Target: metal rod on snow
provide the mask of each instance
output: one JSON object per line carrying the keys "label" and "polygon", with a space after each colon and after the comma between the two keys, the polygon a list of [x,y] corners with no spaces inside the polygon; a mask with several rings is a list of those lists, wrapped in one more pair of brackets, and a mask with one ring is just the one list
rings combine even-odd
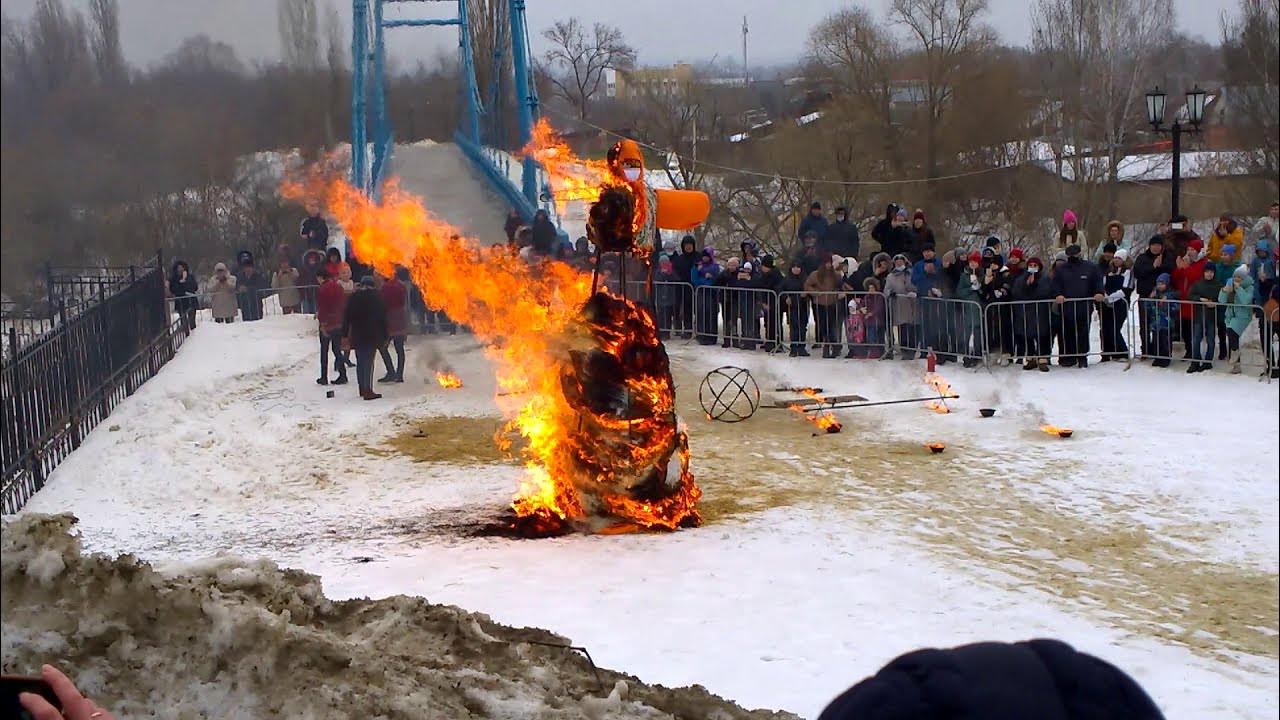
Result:
{"label": "metal rod on snow", "polygon": [[[803,412],[817,412],[836,409],[847,409],[898,404],[953,399],[959,399],[960,395],[951,394],[947,395],[940,395],[918,398],[874,402],[839,404],[818,404],[811,407],[803,408]],[[773,406],[772,409],[791,409],[786,406]]]}

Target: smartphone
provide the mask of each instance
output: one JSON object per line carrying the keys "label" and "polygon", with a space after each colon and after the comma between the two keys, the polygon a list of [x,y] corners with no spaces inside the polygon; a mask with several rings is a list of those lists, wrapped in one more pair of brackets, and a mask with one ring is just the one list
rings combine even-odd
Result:
{"label": "smartphone", "polygon": [[50,686],[41,677],[33,676],[0,675],[0,718],[5,719],[30,720],[31,716],[20,704],[18,696],[22,693],[32,693],[42,697],[57,709],[61,710],[60,702]]}

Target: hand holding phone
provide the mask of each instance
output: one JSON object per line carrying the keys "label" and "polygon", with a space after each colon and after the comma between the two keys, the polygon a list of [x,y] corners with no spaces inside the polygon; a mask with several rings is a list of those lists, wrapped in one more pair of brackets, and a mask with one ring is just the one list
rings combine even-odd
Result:
{"label": "hand holding phone", "polygon": [[59,670],[50,665],[43,665],[40,677],[0,676],[0,710],[5,718],[29,718],[33,720],[113,720],[113,716],[91,700],[84,698],[71,680]]}

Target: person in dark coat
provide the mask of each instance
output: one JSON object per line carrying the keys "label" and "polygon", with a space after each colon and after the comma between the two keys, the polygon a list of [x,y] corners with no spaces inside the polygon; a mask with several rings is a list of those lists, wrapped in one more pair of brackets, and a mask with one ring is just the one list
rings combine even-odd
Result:
{"label": "person in dark coat", "polygon": [[815,232],[809,232],[801,237],[801,245],[791,251],[790,256],[792,262],[798,262],[804,267],[806,276],[817,270],[821,266],[824,254],[818,249],[819,239]]}
{"label": "person in dark coat", "polygon": [[386,310],[386,324],[387,334],[396,354],[394,366],[387,345],[380,346],[379,350],[386,372],[379,382],[404,383],[405,342],[408,331],[408,272],[406,268],[397,267],[393,275],[384,282],[380,290],[381,297]]}
{"label": "person in dark coat", "polygon": [[1083,259],[1080,245],[1071,245],[1066,248],[1067,262],[1053,275],[1052,284],[1056,302],[1061,306],[1063,329],[1063,350],[1059,363],[1065,367],[1078,366],[1082,368],[1087,367],[1088,360],[1090,329],[1093,306],[1084,300],[1091,298],[1098,302],[1104,301],[1102,272],[1093,262]]}
{"label": "person in dark coat", "polygon": [[899,205],[895,203],[889,203],[886,207],[885,216],[873,227],[871,235],[873,240],[880,244],[882,252],[889,252],[885,249],[885,245],[889,240],[890,233],[893,229],[896,217],[900,209]]}
{"label": "person in dark coat", "polygon": [[761,270],[756,280],[756,288],[769,291],[768,295],[760,294],[763,298],[763,308],[765,324],[765,338],[764,351],[773,353],[781,342],[779,331],[778,302],[778,294],[781,290],[784,279],[783,275],[775,266],[774,256],[765,254],[760,258]]}
{"label": "person in dark coat", "polygon": [[936,246],[935,236],[928,224],[924,211],[918,207],[914,212],[909,231],[911,239],[908,255],[913,262],[919,261],[923,256],[923,248],[927,246]]}
{"label": "person in dark coat", "polygon": [[388,339],[386,307],[377,289],[372,274],[362,277],[359,288],[347,301],[343,322],[343,334],[356,356],[357,376],[361,398],[365,400],[380,399],[381,395],[372,391],[374,357],[378,350],[384,347]]}
{"label": "person in dark coat", "polygon": [[262,319],[264,292],[270,288],[270,282],[266,274],[257,271],[252,256],[247,253],[242,253],[239,270],[236,274],[236,289],[239,307],[243,321],[254,321]]}
{"label": "person in dark coat", "polygon": [[511,208],[504,222],[504,233],[506,234],[508,246],[514,248],[516,243],[516,234],[518,230],[524,223],[523,219],[516,208]]}
{"label": "person in dark coat", "polygon": [[[1176,266],[1173,254],[1165,251],[1165,238],[1160,235],[1154,235],[1148,241],[1148,248],[1135,259],[1132,273],[1136,293],[1141,298],[1150,298],[1159,276],[1163,274],[1172,275]],[[1143,357],[1155,353],[1148,342],[1153,336],[1148,325],[1149,312],[1139,312],[1141,343],[1140,352]]]}
{"label": "person in dark coat", "polygon": [[810,313],[810,307],[805,285],[808,275],[803,264],[794,261],[780,283],[780,300],[782,312],[786,316],[791,357],[806,357],[810,355],[805,346],[807,341],[807,330]]}
{"label": "person in dark coat", "polygon": [[823,214],[821,203],[816,201],[810,204],[809,212],[801,222],[797,231],[797,238],[804,238],[808,233],[812,232],[816,238],[822,238],[827,230],[829,224],[826,218]]}
{"label": "person in dark coat", "polygon": [[859,682],[831,702],[820,715],[818,720],[957,720],[961,718],[989,720],[1164,720],[1161,711],[1138,683],[1117,667],[1057,640],[1037,639],[1014,643],[983,642],[946,649],[929,648],[914,651],[894,659],[874,675]]}
{"label": "person in dark coat", "polygon": [[1046,275],[1043,261],[1036,256],[1027,261],[1026,269],[1012,284],[1012,297],[1018,304],[1013,306],[1012,324],[1016,344],[1025,350],[1026,360],[1023,370],[1037,369],[1048,373],[1052,331],[1049,302],[1053,297],[1050,281]]}
{"label": "person in dark coat", "polygon": [[818,246],[819,252],[826,252],[847,258],[855,258],[859,257],[860,241],[858,226],[854,223],[848,221],[847,210],[843,207],[838,207],[834,212],[835,222],[831,223],[821,237]]}
{"label": "person in dark coat", "polygon": [[[701,251],[698,262],[691,274],[691,282],[697,297],[696,335],[698,343],[704,345],[715,345],[718,333],[718,313],[717,292],[714,288],[722,271],[720,265],[716,262],[714,249],[707,247]],[[698,288],[710,288],[698,293]]]}
{"label": "person in dark coat", "polygon": [[535,214],[531,230],[531,243],[535,254],[545,257],[550,256],[558,243],[556,228],[550,220],[547,211],[540,208]]}
{"label": "person in dark coat", "polygon": [[321,250],[312,248],[304,252],[300,260],[298,281],[302,304],[302,312],[312,314],[316,312],[316,306],[315,295],[319,284],[318,271],[325,265],[325,253]]}
{"label": "person in dark coat", "polygon": [[656,315],[655,319],[659,330],[659,338],[664,341],[670,338],[672,329],[675,325],[680,299],[680,289],[684,287],[675,272],[673,261],[666,253],[661,253],[658,259],[658,266],[654,276],[654,307]]}
{"label": "person in dark coat", "polygon": [[694,237],[686,234],[681,241],[680,252],[671,258],[674,276],[683,285],[672,289],[677,293],[675,309],[676,316],[673,321],[673,326],[678,329],[680,337],[687,339],[691,337],[694,326],[693,287],[691,281],[694,269],[698,263],[699,255]]}
{"label": "person in dark coat", "polygon": [[199,307],[198,284],[195,278],[190,272],[189,267],[185,261],[177,260],[172,267],[168,283],[169,292],[174,301],[174,310],[183,319],[184,325],[188,331],[194,328],[197,311]]}
{"label": "person in dark coat", "polygon": [[306,203],[307,216],[300,225],[300,235],[305,247],[323,252],[328,245],[329,231],[327,223],[321,214],[321,208],[318,202],[311,200]]}
{"label": "person in dark coat", "polygon": [[901,255],[907,256],[910,262],[909,254],[912,250],[913,236],[910,230],[905,209],[899,209],[891,223],[889,228],[881,241],[881,251],[890,254],[892,258]]}
{"label": "person in dark coat", "polygon": [[342,351],[342,334],[347,295],[335,276],[329,274],[328,269],[322,266],[318,271],[318,280],[320,284],[316,292],[316,314],[320,344],[320,376],[316,382],[321,385],[331,384],[328,378],[328,356],[332,352],[334,366],[337,376],[332,384],[347,384],[347,379],[345,358]]}

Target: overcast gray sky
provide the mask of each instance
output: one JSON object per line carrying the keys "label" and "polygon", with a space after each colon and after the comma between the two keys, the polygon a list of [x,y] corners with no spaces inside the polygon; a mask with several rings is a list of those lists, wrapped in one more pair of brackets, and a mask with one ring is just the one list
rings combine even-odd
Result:
{"label": "overcast gray sky", "polygon": [[[601,21],[621,26],[628,41],[638,50],[640,64],[665,64],[675,61],[741,57],[741,27],[743,14],[749,19],[748,52],[750,64],[783,64],[800,56],[808,30],[828,12],[857,3],[882,15],[890,0],[865,0],[856,3],[817,0],[527,0],[527,14],[535,54],[546,48],[539,32],[555,21],[576,15],[585,22]],[[129,62],[145,66],[161,58],[188,36],[201,33],[233,45],[242,58],[250,61],[279,56],[275,0],[122,0],[121,5],[122,42]],[[455,46],[457,36],[448,28],[390,29],[389,52],[402,63],[430,60]],[[1220,12],[1236,5],[1235,0],[1174,0],[1180,31],[1212,41],[1218,37]],[[1030,0],[989,0],[990,12],[987,20],[1009,44],[1028,45]],[[441,17],[453,13],[453,3],[389,3],[386,17]],[[28,16],[37,0],[3,0],[3,11],[11,18]],[[351,4],[349,0],[317,0],[321,6],[332,1],[341,14],[349,37]],[[70,7],[85,8],[89,0],[64,0]]]}

